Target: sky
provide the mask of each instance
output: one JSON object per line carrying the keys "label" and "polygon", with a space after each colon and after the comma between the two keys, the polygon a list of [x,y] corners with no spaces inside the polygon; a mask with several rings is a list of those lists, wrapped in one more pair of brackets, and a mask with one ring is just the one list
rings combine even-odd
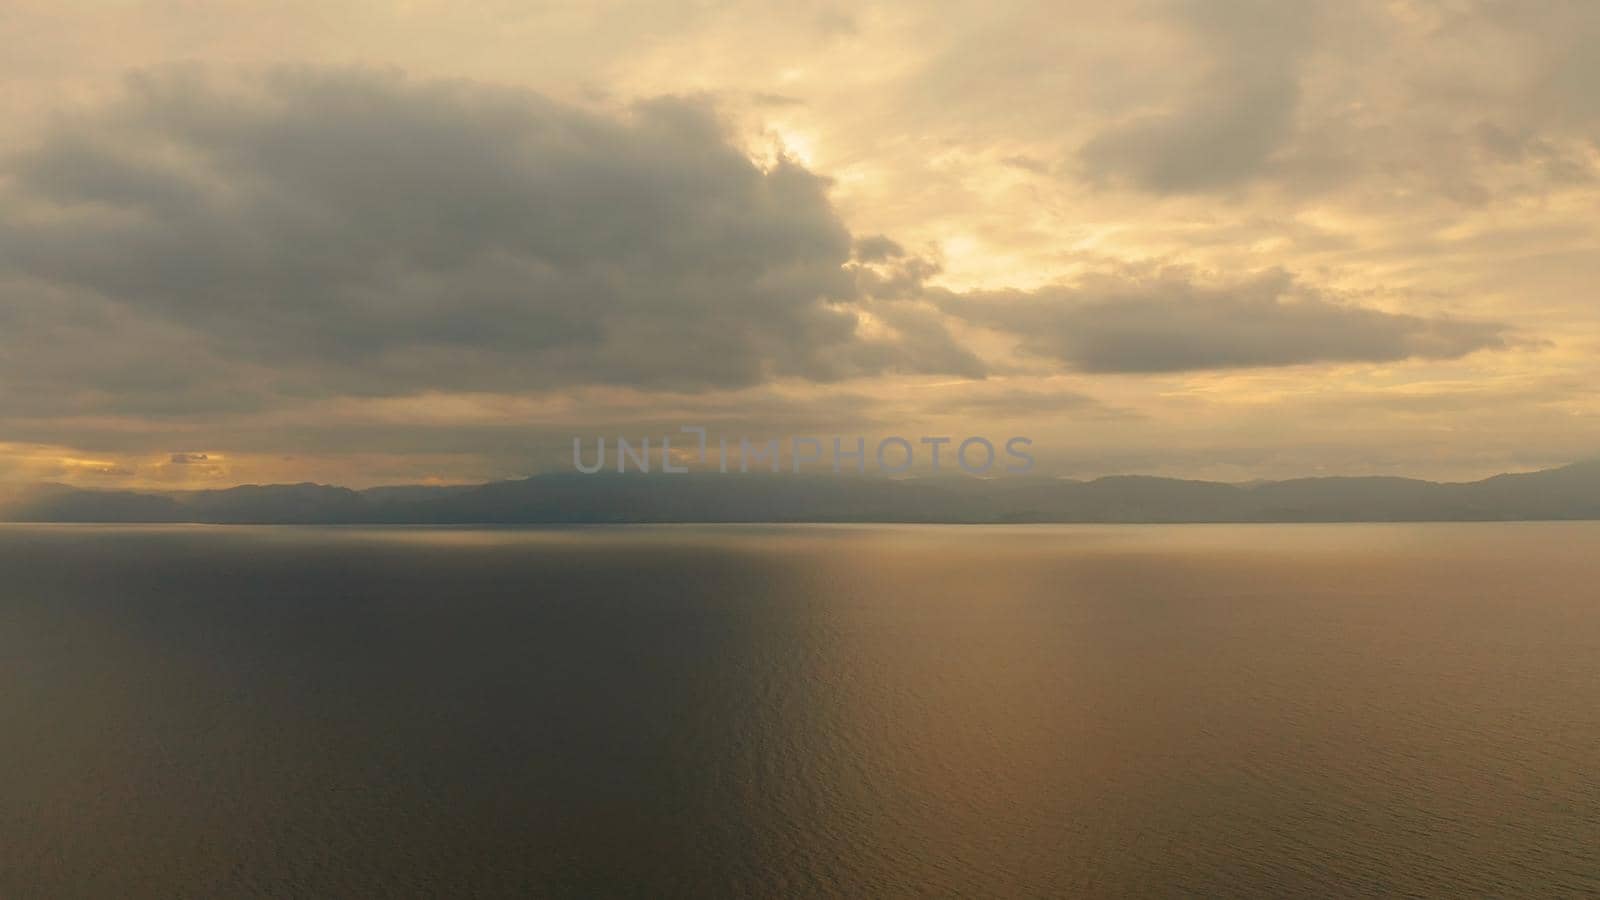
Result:
{"label": "sky", "polygon": [[186,488],[303,480],[351,485],[476,482],[571,468],[572,438],[657,436],[694,424],[728,436],[1029,436],[1041,472],[1072,477],[1133,473],[1234,480],[1378,473],[1459,481],[1600,455],[1600,53],[1600,5],[1582,0],[1250,0],[1094,2],[263,2],[9,0],[0,10],[0,482]]}

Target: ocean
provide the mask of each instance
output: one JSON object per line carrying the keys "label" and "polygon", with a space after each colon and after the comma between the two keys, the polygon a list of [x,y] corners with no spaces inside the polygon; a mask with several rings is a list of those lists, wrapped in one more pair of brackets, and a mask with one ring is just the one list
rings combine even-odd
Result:
{"label": "ocean", "polygon": [[1085,526],[673,526],[481,529],[147,526],[0,526],[0,898],[1063,896],[1572,895],[1600,893],[1600,523]]}

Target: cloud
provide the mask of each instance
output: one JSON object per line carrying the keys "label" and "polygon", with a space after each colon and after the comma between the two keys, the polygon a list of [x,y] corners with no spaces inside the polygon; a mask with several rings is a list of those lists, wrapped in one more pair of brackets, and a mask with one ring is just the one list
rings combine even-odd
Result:
{"label": "cloud", "polygon": [[[927,315],[898,312],[901,328],[863,333],[858,279],[848,268],[854,241],[828,201],[826,180],[789,160],[761,169],[729,142],[712,111],[695,100],[658,98],[615,117],[557,103],[532,92],[363,71],[298,69],[230,79],[188,67],[134,75],[117,103],[62,120],[38,145],[0,164],[0,282],[7,295],[0,386],[47,395],[59,409],[147,411],[166,395],[188,410],[203,407],[196,393],[221,392],[248,408],[282,397],[404,394],[426,389],[524,391],[587,384],[641,385],[687,390],[746,386],[784,377],[825,381],[886,372],[976,372],[976,359],[959,351]],[[24,342],[29,336],[50,338],[50,359]]]}
{"label": "cloud", "polygon": [[1055,387],[1044,381],[1045,387],[1032,389],[1006,386],[1003,382],[990,387],[984,382],[974,382],[941,394],[937,399],[937,409],[946,414],[981,416],[987,419],[1010,419],[1069,415],[1075,420],[1106,420],[1139,418],[1136,412],[1107,405],[1094,397],[1076,390]]}
{"label": "cloud", "polygon": [[1411,358],[1450,359],[1479,350],[1506,347],[1506,326],[1494,323],[1398,314],[1337,302],[1299,287],[1286,272],[1272,271],[1246,280],[1218,285],[1202,284],[1184,270],[1170,270],[1147,277],[1100,275],[1072,284],[1025,291],[944,294],[943,309],[970,322],[1014,336],[1023,352],[1060,361],[1080,371],[1098,373],[1152,373],[1294,365],[1321,362],[1391,362]]}
{"label": "cloud", "polygon": [[1222,0],[1218,2],[1191,2],[1178,5],[1182,25],[1205,50],[1209,66],[1188,94],[1161,110],[1136,114],[1096,134],[1080,148],[1079,158],[1091,178],[1122,178],[1150,191],[1203,191],[1233,186],[1258,175],[1291,132],[1299,94],[1298,67],[1300,52],[1309,34],[1310,4],[1289,4],[1266,0]]}
{"label": "cloud", "polygon": [[[1600,6],[1572,3],[1504,3],[1497,0],[1465,0],[1456,4],[1389,3],[1378,0],[1285,3],[1268,0],[1157,0],[1143,9],[1150,27],[1144,47],[1127,52],[1140,66],[1117,60],[1104,74],[1105,89],[1117,99],[1083,137],[1074,135],[1071,174],[1160,196],[1233,192],[1248,187],[1289,200],[1311,196],[1351,208],[1393,204],[1392,214],[1413,213],[1424,200],[1477,209],[1508,198],[1558,193],[1594,180],[1593,148],[1600,133],[1594,87],[1597,68],[1589,48],[1600,33]],[[1189,74],[1175,83],[1151,74],[1155,65]],[[1501,133],[1487,142],[1479,138],[1486,130]]]}

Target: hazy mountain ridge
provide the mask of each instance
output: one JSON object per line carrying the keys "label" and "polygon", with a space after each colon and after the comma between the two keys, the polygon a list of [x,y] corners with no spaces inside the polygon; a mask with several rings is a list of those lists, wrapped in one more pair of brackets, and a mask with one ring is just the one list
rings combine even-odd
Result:
{"label": "hazy mountain ridge", "polygon": [[1221,522],[1486,521],[1530,519],[1600,519],[1600,460],[1530,473],[1501,475],[1469,483],[1441,483],[1393,477],[1322,477],[1240,485],[1144,476],[1114,476],[1087,481],[1041,478],[1008,478],[983,481],[952,476],[892,479],[853,476],[688,474],[671,476],[551,474],[474,486],[392,486],[358,490],[315,484],[274,485],[180,492],[86,490],[58,484],[31,486],[0,494],[0,519],[21,522],[123,522],[241,524],[497,524],[671,522]]}

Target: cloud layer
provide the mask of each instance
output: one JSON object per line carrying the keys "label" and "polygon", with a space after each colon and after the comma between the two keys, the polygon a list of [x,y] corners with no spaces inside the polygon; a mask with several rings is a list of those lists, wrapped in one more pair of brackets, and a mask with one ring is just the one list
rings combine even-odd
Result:
{"label": "cloud layer", "polygon": [[1324,362],[1392,362],[1410,358],[1453,359],[1478,350],[1506,347],[1506,326],[1494,323],[1421,317],[1338,303],[1298,288],[1285,272],[1272,272],[1252,279],[1217,285],[1200,284],[1186,272],[1168,272],[1149,277],[1092,277],[1070,286],[1056,286],[1029,292],[979,292],[945,297],[944,308],[968,321],[1015,336],[1023,352],[1059,360],[1077,370],[1092,373],[1152,373],[1285,366]]}
{"label": "cloud layer", "polygon": [[[787,159],[762,169],[729,143],[710,108],[689,100],[655,99],[616,119],[556,103],[530,92],[348,71],[278,71],[260,78],[222,80],[190,69],[135,76],[121,102],[58,126],[42,144],[9,161],[0,214],[0,268],[11,276],[13,335],[31,330],[57,342],[105,345],[113,358],[162,344],[156,334],[127,335],[120,319],[184,345],[196,379],[238,380],[241,403],[262,374],[290,394],[398,394],[423,389],[523,391],[577,384],[631,384],[673,389],[744,386],[786,376],[823,381],[890,371],[975,372],[976,361],[955,348],[934,321],[917,320],[907,333],[861,334],[856,278],[848,269],[853,241],[828,201],[825,180]],[[123,374],[97,368],[92,379],[101,390],[179,387],[170,354],[134,355]]]}
{"label": "cloud layer", "polygon": [[446,2],[289,4],[239,0],[214,17],[162,0],[90,5],[21,0],[1,20],[0,141],[0,479],[142,482],[482,480],[540,469],[573,434],[664,427],[684,417],[737,430],[1025,431],[1038,438],[1042,464],[1080,476],[1141,470],[1227,479],[1379,471],[1453,478],[1557,464],[1600,451],[1600,313],[1592,294],[1600,275],[1600,120],[1594,87],[1600,4],[1487,0],[1136,0],[1121,4],[1005,0],[965,3],[631,5],[602,0],[478,10]]}

